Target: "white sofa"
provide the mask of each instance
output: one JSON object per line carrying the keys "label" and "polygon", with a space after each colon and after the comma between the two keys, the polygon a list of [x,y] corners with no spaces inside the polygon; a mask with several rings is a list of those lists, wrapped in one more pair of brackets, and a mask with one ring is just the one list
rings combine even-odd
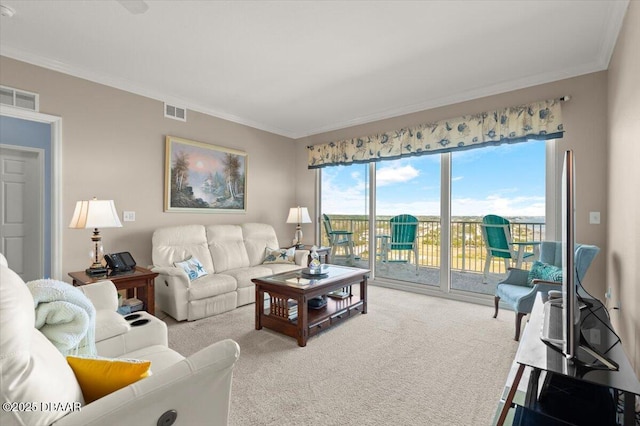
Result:
{"label": "white sofa", "polygon": [[[267,248],[278,249],[279,245],[275,231],[271,225],[256,223],[247,223],[239,225],[190,225],[161,228],[154,232],[152,240],[152,271],[159,273],[155,281],[155,296],[156,308],[160,309],[177,320],[194,320],[226,312],[255,301],[255,287],[251,279],[300,268],[306,266],[309,252],[305,250],[296,250],[294,263],[281,263],[263,264]],[[208,275],[190,281],[184,270],[174,265],[184,260],[195,256],[202,264]]]}
{"label": "white sofa", "polygon": [[167,347],[167,324],[146,313],[141,313],[141,319],[149,319],[148,323],[135,328],[116,313],[117,299],[115,286],[110,280],[81,287],[96,309],[96,347],[100,356],[150,360],[152,375],[94,401],[86,405],[74,373],[61,353],[34,325],[34,302],[30,292],[21,278],[6,265],[6,261],[0,253],[0,391],[4,404],[0,416],[2,426],[19,425],[112,425],[119,424],[156,425],[163,414],[169,412],[168,418],[176,414],[176,424],[227,425],[233,367],[239,355],[239,346],[232,339],[218,342],[186,358]]}

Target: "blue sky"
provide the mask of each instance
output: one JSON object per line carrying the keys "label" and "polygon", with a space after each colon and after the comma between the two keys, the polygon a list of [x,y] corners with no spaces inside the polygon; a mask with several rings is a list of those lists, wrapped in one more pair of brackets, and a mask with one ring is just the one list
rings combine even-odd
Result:
{"label": "blue sky", "polygon": [[[524,143],[476,149],[454,153],[452,157],[452,216],[482,216],[488,214],[496,214],[506,216],[545,216],[545,142],[535,141]],[[377,163],[377,215],[393,215],[403,213],[438,216],[440,211],[440,154]],[[367,214],[368,165],[325,167],[322,171],[323,214]]]}

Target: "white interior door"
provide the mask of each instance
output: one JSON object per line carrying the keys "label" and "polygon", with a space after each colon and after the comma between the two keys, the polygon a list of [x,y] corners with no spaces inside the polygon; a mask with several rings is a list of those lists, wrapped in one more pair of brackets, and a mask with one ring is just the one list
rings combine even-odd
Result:
{"label": "white interior door", "polygon": [[44,274],[43,235],[43,211],[44,205],[43,198],[44,152],[34,149],[27,149],[2,145],[0,151],[0,248],[7,260],[11,269],[20,275],[22,279],[26,281],[42,278]]}

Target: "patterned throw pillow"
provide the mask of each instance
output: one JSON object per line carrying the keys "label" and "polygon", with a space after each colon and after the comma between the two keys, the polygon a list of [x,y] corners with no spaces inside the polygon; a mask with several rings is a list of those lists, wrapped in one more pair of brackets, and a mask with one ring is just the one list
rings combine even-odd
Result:
{"label": "patterned throw pillow", "polygon": [[537,279],[546,281],[561,282],[563,277],[562,272],[562,268],[552,265],[547,264],[539,261],[535,261],[532,266],[530,271],[528,275],[527,283],[529,286],[533,286],[532,280]]}
{"label": "patterned throw pillow", "polygon": [[192,281],[203,276],[207,275],[207,273],[200,261],[194,257],[191,257],[181,262],[175,262],[174,265],[184,270],[188,276],[190,281]]}
{"label": "patterned throw pillow", "polygon": [[272,249],[267,247],[263,264],[283,263],[288,264],[295,264],[295,247],[287,249]]}

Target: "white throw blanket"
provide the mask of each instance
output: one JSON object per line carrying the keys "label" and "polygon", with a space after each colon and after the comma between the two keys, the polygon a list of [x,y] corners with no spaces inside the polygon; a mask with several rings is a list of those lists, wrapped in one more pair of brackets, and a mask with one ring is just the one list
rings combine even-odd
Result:
{"label": "white throw blanket", "polygon": [[96,355],[95,338],[95,321],[96,313],[93,304],[80,290],[65,282],[49,279],[41,279],[26,283],[34,299],[35,317],[35,327],[41,331],[58,349],[64,355]]}

